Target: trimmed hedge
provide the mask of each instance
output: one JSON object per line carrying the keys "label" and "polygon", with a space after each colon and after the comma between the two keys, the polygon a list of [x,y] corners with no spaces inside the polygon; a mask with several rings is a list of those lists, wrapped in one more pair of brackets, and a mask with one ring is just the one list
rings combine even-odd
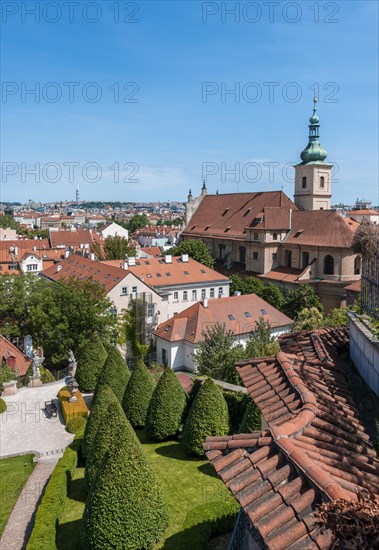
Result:
{"label": "trimmed hedge", "polygon": [[133,427],[144,427],[146,420],[147,411],[155,388],[155,383],[144,362],[140,360],[135,367],[125,391],[122,403],[123,408],[126,415]]}
{"label": "trimmed hedge", "polygon": [[149,435],[159,440],[176,435],[180,428],[183,415],[186,404],[186,394],[180,382],[172,369],[168,366],[164,371],[155,389],[148,408],[146,420],[146,430]]}
{"label": "trimmed hedge", "polygon": [[72,418],[79,417],[88,418],[88,409],[85,401],[79,390],[75,393],[77,398],[77,402],[69,402],[71,395],[66,385],[58,393],[58,397],[62,407],[62,410],[66,426]]}
{"label": "trimmed hedge", "polygon": [[0,414],[4,413],[7,409],[7,406],[5,401],[1,398],[0,399]]}
{"label": "trimmed hedge", "polygon": [[111,388],[120,402],[121,402],[131,375],[130,371],[119,350],[114,346],[109,346],[108,353],[105,363],[99,375],[95,392],[97,392],[100,386],[106,384]]}
{"label": "trimmed hedge", "polygon": [[76,379],[81,390],[85,392],[94,392],[97,383],[97,379],[105,363],[107,355],[105,349],[97,335],[94,335],[93,337],[80,347],[77,353],[77,359],[78,365],[76,373]]}
{"label": "trimmed hedge", "polygon": [[[192,509],[188,513],[184,522],[182,531],[175,537],[175,550],[187,550],[189,546],[193,550],[207,550],[210,537],[214,535],[219,535],[227,533],[233,530],[240,507],[237,501],[228,500],[224,502],[210,502]],[[172,548],[169,543],[168,547]]]}
{"label": "trimmed hedge", "polygon": [[257,431],[262,431],[261,424],[261,420],[262,416],[259,409],[251,399],[248,405],[243,418],[238,430],[238,433],[251,433]]}
{"label": "trimmed hedge", "polygon": [[85,429],[86,423],[87,422],[85,418],[80,416],[76,416],[68,421],[66,426],[66,430],[70,433],[75,434],[82,433],[83,436],[83,434]]}
{"label": "trimmed hedge", "polygon": [[241,392],[229,391],[224,390],[223,395],[226,401],[228,408],[231,427],[231,433],[236,433],[241,423],[248,405],[251,401],[251,397],[247,394]]}
{"label": "trimmed hedge", "polygon": [[168,515],[162,492],[140,443],[129,421],[125,418],[122,424],[124,432],[113,449],[105,455],[88,496],[82,522],[82,545],[85,550],[123,549],[134,550],[148,550],[154,547],[162,535],[168,524]]}
{"label": "trimmed hedge", "polygon": [[121,438],[125,432],[125,428],[122,424],[126,422],[126,417],[121,405],[115,395],[114,395],[105,413],[101,419],[99,425],[90,454],[88,455],[85,470],[85,476],[88,486],[91,486],[95,478],[102,460],[107,452],[113,453],[115,445],[118,445]]}
{"label": "trimmed hedge", "polygon": [[196,396],[186,421],[183,433],[183,444],[187,452],[201,456],[204,454],[203,443],[208,436],[219,436],[227,434],[229,430],[229,417],[227,405],[221,389],[210,378],[206,378],[199,390]]}
{"label": "trimmed hedge", "polygon": [[109,405],[112,401],[114,397],[114,392],[106,385],[100,387],[92,404],[91,413],[89,416],[84,435],[82,447],[83,456],[86,458],[90,455],[97,431],[102,420],[105,415]]}
{"label": "trimmed hedge", "polygon": [[73,442],[67,447],[62,457],[58,462],[54,470],[46,487],[45,492],[38,507],[32,532],[27,545],[26,550],[52,550],[56,549],[56,525],[60,518],[63,510],[63,506],[67,495],[67,488],[69,479],[75,471],[78,459],[78,453],[80,448],[81,442],[80,438],[75,438]]}

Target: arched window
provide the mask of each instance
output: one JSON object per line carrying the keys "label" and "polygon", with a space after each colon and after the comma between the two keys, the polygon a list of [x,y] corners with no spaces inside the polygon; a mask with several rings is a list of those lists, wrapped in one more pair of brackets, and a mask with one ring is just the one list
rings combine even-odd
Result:
{"label": "arched window", "polygon": [[324,270],[323,270],[325,275],[333,275],[334,273],[334,260],[332,256],[328,255],[324,257]]}
{"label": "arched window", "polygon": [[361,257],[357,255],[354,261],[354,274],[356,275],[360,275],[361,273]]}

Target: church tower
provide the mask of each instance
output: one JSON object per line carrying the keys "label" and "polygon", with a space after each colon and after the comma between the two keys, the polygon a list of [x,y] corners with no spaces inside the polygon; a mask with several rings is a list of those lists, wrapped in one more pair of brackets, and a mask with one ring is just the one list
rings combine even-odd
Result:
{"label": "church tower", "polygon": [[314,101],[313,114],[310,119],[309,132],[309,141],[307,146],[301,153],[302,163],[295,165],[295,185],[294,202],[300,210],[329,210],[331,207],[331,176],[333,164],[324,163],[327,153],[319,143],[319,118],[316,113],[316,106],[317,100],[314,96]]}

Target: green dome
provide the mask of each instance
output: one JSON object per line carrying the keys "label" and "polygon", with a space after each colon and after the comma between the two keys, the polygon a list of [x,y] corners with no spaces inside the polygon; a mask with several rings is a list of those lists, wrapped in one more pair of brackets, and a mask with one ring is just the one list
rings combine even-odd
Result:
{"label": "green dome", "polygon": [[319,118],[316,112],[316,103],[318,99],[314,98],[314,103],[313,114],[310,119],[309,132],[309,141],[307,146],[301,153],[300,157],[304,164],[318,162],[323,162],[327,156],[327,152],[321,145],[319,141]]}
{"label": "green dome", "polygon": [[310,121],[311,125],[318,124],[319,120],[319,117],[316,115],[315,110],[312,116],[311,115]]}

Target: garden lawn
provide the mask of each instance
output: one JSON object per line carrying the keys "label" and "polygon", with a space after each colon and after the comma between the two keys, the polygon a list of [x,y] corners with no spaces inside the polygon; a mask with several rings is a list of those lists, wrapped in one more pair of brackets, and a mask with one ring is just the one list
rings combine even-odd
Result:
{"label": "garden lawn", "polygon": [[[138,431],[137,434],[149,459],[163,490],[169,513],[169,526],[156,549],[173,550],[179,550],[176,546],[174,535],[181,531],[188,512],[193,508],[211,502],[233,500],[223,483],[217,477],[207,460],[191,459],[185,452],[181,444],[176,441],[154,442],[148,439],[144,431]],[[84,502],[86,494],[83,468],[78,468],[72,482],[57,532],[57,550],[80,550],[80,523],[84,508]]]}
{"label": "garden lawn", "polygon": [[33,457],[32,453],[15,457],[0,459],[0,537],[7,522],[9,516],[14,507],[23,487],[34,468]]}

